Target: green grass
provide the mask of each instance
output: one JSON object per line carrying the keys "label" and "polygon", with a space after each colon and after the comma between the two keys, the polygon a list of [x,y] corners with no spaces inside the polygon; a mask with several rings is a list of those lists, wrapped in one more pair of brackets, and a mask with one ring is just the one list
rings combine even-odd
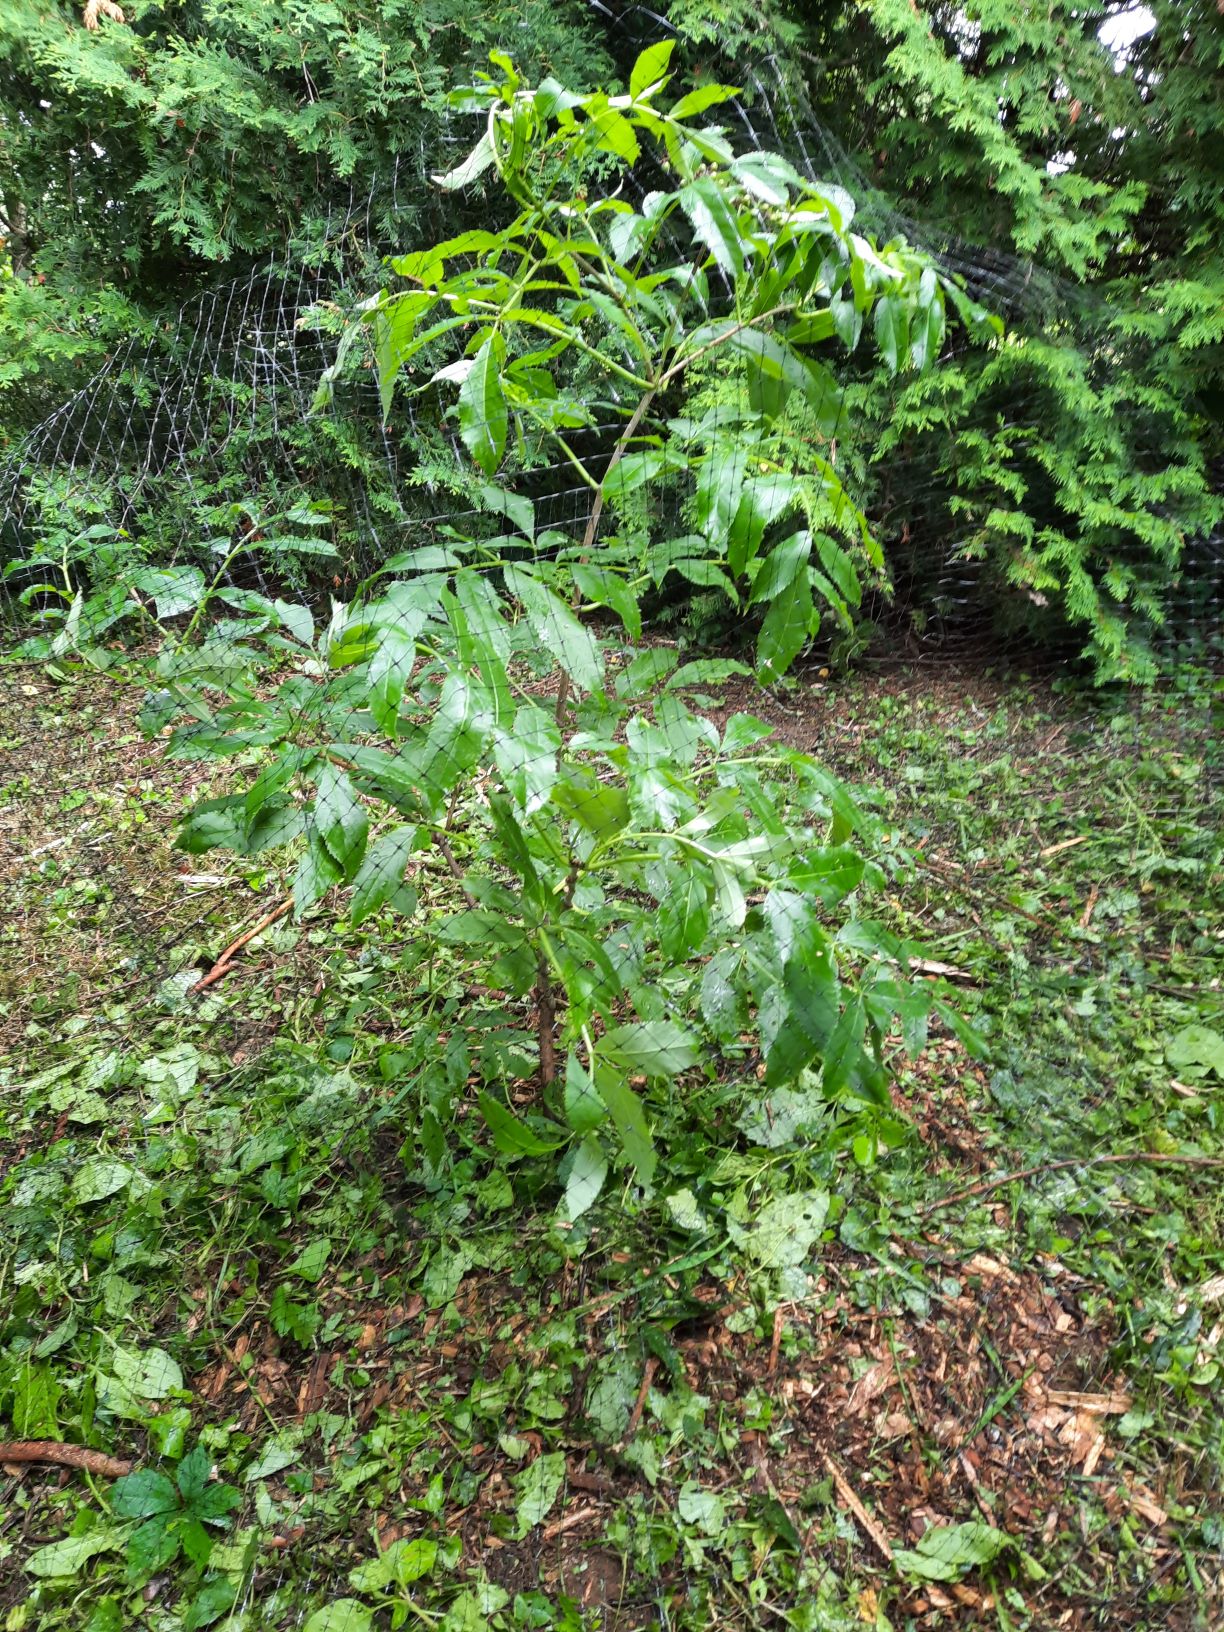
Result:
{"label": "green grass", "polygon": [[[100,679],[57,685],[27,668],[4,672],[0,1036],[0,1438],[65,1440],[132,1461],[135,1482],[45,1468],[0,1474],[0,1608],[6,1629],[446,1627],[538,1628],[1214,1626],[1221,1602],[1224,1414],[1220,1409],[1224,1186],[1207,1162],[1224,1156],[1224,938],[1218,685],[1191,668],[1144,698],[1092,695],[944,670],[738,700],[872,793],[898,858],[875,912],[953,970],[953,992],[988,1045],[982,1062],[938,1026],[917,1061],[896,1060],[895,1111],[867,1139],[840,1110],[762,1094],[753,1077],[686,1083],[657,1130],[670,1202],[609,1188],[573,1240],[557,1229],[553,1162],[498,1159],[479,1117],[459,1114],[449,1173],[431,1177],[415,1132],[429,1095],[474,1096],[480,1061],[519,1075],[511,1016],[495,993],[472,989],[415,920],[380,917],[355,934],[326,901],[301,925],[278,921],[203,995],[187,992],[218,951],[284,894],[276,862],[174,852],[170,825],[201,768],[162,760],[134,726],[139,697]],[[760,1243],[810,1226],[814,1236],[781,1276]],[[442,870],[412,880],[428,910],[454,898]],[[829,1194],[824,1218],[799,1217],[794,1197]]]}

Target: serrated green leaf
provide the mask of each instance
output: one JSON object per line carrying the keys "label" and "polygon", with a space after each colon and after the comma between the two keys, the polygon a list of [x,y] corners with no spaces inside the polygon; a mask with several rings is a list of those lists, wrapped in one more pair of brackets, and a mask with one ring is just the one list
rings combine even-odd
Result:
{"label": "serrated green leaf", "polygon": [[796,889],[810,895],[827,907],[834,907],[862,882],[866,869],[866,860],[856,851],[845,845],[809,850],[788,871],[787,882]]}
{"label": "serrated green leaf", "polygon": [[625,1155],[643,1185],[649,1185],[658,1164],[648,1121],[642,1101],[614,1067],[601,1063],[596,1072],[596,1089],[613,1120]]}
{"label": "serrated green leaf", "polygon": [[351,877],[355,873],[364,853],[368,829],[368,816],[348,775],[329,761],[324,761],[318,772],[313,818],[314,826],[322,844],[346,877]]}
{"label": "serrated green leaf", "polygon": [[894,1550],[894,1565],[898,1570],[925,1580],[940,1581],[958,1580],[966,1571],[991,1562],[1015,1543],[1007,1533],[983,1521],[971,1521],[954,1526],[931,1526],[924,1532],[915,1549]]}
{"label": "serrated green leaf", "polygon": [[608,1166],[607,1159],[597,1139],[589,1135],[576,1150],[569,1170],[562,1209],[565,1217],[572,1222],[587,1212],[597,1199],[603,1186]]}
{"label": "serrated green leaf", "polygon": [[62,1392],[52,1370],[47,1366],[32,1365],[26,1360],[11,1376],[11,1395],[10,1414],[13,1432],[18,1439],[54,1439],[58,1433],[57,1409]]}
{"label": "serrated green leaf", "polygon": [[500,366],[493,339],[491,335],[480,347],[461,386],[458,399],[458,413],[460,434],[470,453],[486,476],[493,476],[501,463],[508,435],[508,411],[500,377]]}
{"label": "serrated green leaf", "polygon": [[135,1396],[143,1400],[160,1401],[183,1389],[183,1373],[177,1361],[163,1349],[155,1346],[141,1350],[116,1348],[110,1363],[111,1370],[116,1379]]}
{"label": "serrated green leaf", "polygon": [[347,1578],[350,1585],[357,1591],[369,1594],[381,1593],[394,1584],[405,1587],[429,1574],[437,1559],[438,1545],[433,1539],[421,1538],[396,1540],[382,1553],[351,1571]]}
{"label": "serrated green leaf", "polygon": [[1212,1071],[1224,1079],[1224,1036],[1211,1027],[1196,1023],[1184,1027],[1167,1040],[1164,1046],[1165,1058],[1174,1069],[1199,1068]]}
{"label": "serrated green leaf", "polygon": [[725,1506],[721,1498],[714,1492],[704,1489],[695,1481],[689,1480],[682,1485],[677,1497],[677,1513],[683,1523],[697,1527],[712,1536],[718,1534],[725,1525]]}
{"label": "serrated green leaf", "polygon": [[654,1020],[642,1022],[630,1022],[610,1029],[604,1036],[602,1048],[606,1054],[628,1069],[655,1076],[675,1075],[692,1067],[701,1056],[700,1040],[685,1027],[673,1021]]}
{"label": "serrated green leaf", "polygon": [[405,867],[414,847],[416,829],[409,825],[401,825],[379,836],[369,848],[354,879],[350,915],[354,927],[359,926],[396,894],[403,882]]}
{"label": "serrated green leaf", "polygon": [[185,1502],[194,1503],[205,1489],[212,1466],[211,1456],[203,1446],[197,1446],[184,1457],[176,1470],[175,1478],[179,1490]]}
{"label": "serrated green leaf", "polygon": [[764,1206],[748,1229],[743,1232],[742,1244],[751,1257],[765,1269],[782,1269],[803,1264],[823,1229],[829,1206],[829,1194],[817,1188],[797,1194],[779,1197]]}
{"label": "serrated green leaf", "polygon": [[848,552],[834,539],[823,533],[815,533],[812,538],[823,569],[848,604],[857,606],[861,603],[862,591],[857,570]]}
{"label": "serrated green leaf", "polygon": [[642,624],[641,610],[636,597],[624,579],[611,569],[578,562],[573,569],[574,578],[582,595],[596,606],[605,605],[617,614],[630,638],[635,641],[641,640]]}
{"label": "serrated green leaf", "polygon": [[344,869],[323,843],[317,832],[310,832],[307,848],[300,861],[293,880],[294,914],[298,919],[326,894],[327,890],[344,881]]}
{"label": "serrated green leaf", "polygon": [[313,646],[314,638],[314,624],[309,608],[300,604],[290,603],[278,598],[273,604],[280,622],[303,645],[309,648]]}
{"label": "serrated green leaf", "polygon": [[87,1204],[104,1199],[124,1189],[132,1180],[135,1171],[128,1163],[105,1157],[91,1157],[81,1164],[73,1180],[72,1188],[74,1199],[81,1204]]}
{"label": "serrated green leaf", "polygon": [[644,93],[664,80],[676,43],[675,39],[664,39],[646,48],[638,56],[631,71],[629,85],[630,96],[635,100],[640,99]]}
{"label": "serrated green leaf", "polygon": [[198,568],[187,566],[143,569],[135,575],[136,587],[154,598],[156,613],[159,619],[169,619],[196,609],[204,592],[204,575]]}
{"label": "serrated green leaf", "polygon": [[661,949],[665,957],[675,962],[683,961],[696,953],[706,938],[710,923],[710,888],[706,878],[693,867],[689,867],[672,880],[672,890],[659,902],[657,919]]}
{"label": "serrated green leaf", "polygon": [[525,938],[524,931],[500,913],[490,909],[474,908],[444,918],[437,925],[438,938],[447,944],[464,945],[482,945],[492,942],[498,945],[514,947],[522,944]]}
{"label": "serrated green leaf", "polygon": [[510,729],[494,733],[493,744],[494,758],[505,782],[506,790],[527,816],[545,805],[558,775],[558,757],[561,747],[561,734],[554,717],[532,703],[519,707]]}
{"label": "serrated green leaf", "polygon": [[670,111],[671,118],[679,120],[687,119],[706,111],[711,107],[730,100],[739,94],[739,88],[720,84],[707,84],[688,93],[673,105]]}
{"label": "serrated green leaf", "polygon": [[685,1187],[665,1197],[665,1205],[675,1224],[681,1229],[691,1232],[703,1231],[709,1228],[709,1219],[700,1206],[691,1189]]}
{"label": "serrated green leaf", "polygon": [[422,607],[411,615],[407,614],[395,624],[380,623],[375,630],[375,647],[368,664],[369,707],[376,724],[384,734],[394,739],[399,735],[401,704],[415,665],[417,655],[416,638],[425,623],[427,614]]}
{"label": "serrated green leaf", "polygon": [[772,600],[757,642],[757,662],[764,676],[769,679],[783,675],[816,632],[817,620],[809,583],[804,573],[777,592]]}
{"label": "serrated green leaf", "polygon": [[116,1516],[123,1518],[146,1518],[177,1511],[180,1505],[179,1496],[172,1481],[165,1475],[153,1469],[142,1469],[118,1479],[111,1491],[111,1507]]}
{"label": "serrated green leaf", "polygon": [[125,1551],[126,1574],[133,1583],[144,1581],[171,1562],[180,1551],[180,1533],[178,1525],[171,1523],[171,1514],[160,1512],[136,1526],[129,1537]]}
{"label": "serrated green leaf", "polygon": [[89,1560],[100,1553],[116,1549],[124,1543],[126,1533],[120,1528],[100,1525],[80,1536],[66,1538],[37,1549],[26,1558],[23,1565],[25,1572],[41,1579],[68,1578],[76,1575]]}
{"label": "serrated green leaf", "polygon": [[630,811],[628,796],[622,787],[598,782],[592,773],[584,767],[565,766],[552,794],[553,804],[596,838],[607,839],[623,829],[629,821]]}
{"label": "serrated green leaf", "polygon": [[374,1624],[372,1612],[357,1600],[349,1598],[343,1598],[314,1611],[305,1622],[302,1632],[372,1632]]}
{"label": "serrated green leaf", "polygon": [[541,1523],[551,1510],[560,1492],[565,1475],[565,1460],[563,1451],[540,1454],[514,1481],[518,1499],[516,1510],[516,1537],[521,1540],[532,1529]]}
{"label": "serrated green leaf", "polygon": [[893,295],[883,295],[877,302],[873,317],[874,331],[881,354],[890,371],[896,373],[907,357],[909,337],[907,316],[899,298]]}
{"label": "serrated green leaf", "polygon": [[596,640],[557,595],[525,568],[517,564],[507,564],[504,571],[507,589],[522,605],[533,633],[544,651],[551,653],[580,690],[589,692],[601,688],[603,681],[603,660]]}
{"label": "serrated green leaf", "polygon": [[580,1135],[591,1132],[607,1120],[607,1108],[601,1099],[589,1074],[576,1053],[571,1051],[567,1057],[564,1093],[565,1116],[570,1126]]}
{"label": "serrated green leaf", "polygon": [[702,177],[679,190],[676,196],[698,239],[709,251],[722,270],[732,279],[740,277],[744,266],[744,244],[739,225],[723,191],[713,177]]}
{"label": "serrated green leaf", "polygon": [[206,1580],[189,1605],[182,1621],[183,1632],[197,1632],[201,1629],[213,1625],[225,1612],[233,1607],[239,1593],[239,1581],[227,1576]]}
{"label": "serrated green leaf", "polygon": [[293,1274],[310,1283],[316,1283],[321,1277],[331,1252],[331,1240],[327,1237],[318,1237],[308,1243],[287,1267],[287,1273]]}

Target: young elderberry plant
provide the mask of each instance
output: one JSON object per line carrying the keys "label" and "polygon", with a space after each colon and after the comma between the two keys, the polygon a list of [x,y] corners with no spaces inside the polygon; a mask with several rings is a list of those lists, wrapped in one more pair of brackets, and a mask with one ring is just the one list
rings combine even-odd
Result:
{"label": "young elderberry plant", "polygon": [[[126,660],[121,648],[103,643],[119,624],[135,624],[156,646],[155,678],[171,685],[180,681],[217,679],[213,663],[232,675],[237,672],[227,637],[233,630],[215,619],[219,605],[248,615],[244,633],[257,632],[251,616],[261,619],[260,633],[299,640],[313,625],[307,608],[234,586],[233,569],[242,558],[262,557],[280,567],[292,560],[334,557],[336,549],[316,532],[331,521],[326,507],[303,502],[283,512],[263,515],[248,505],[231,504],[211,512],[209,535],[190,546],[200,561],[158,566],[147,561],[147,550],[122,529],[98,521],[79,530],[62,524],[47,528],[34,553],[10,562],[0,573],[0,581],[29,579],[19,593],[20,604],[31,609],[39,632],[23,643],[23,656],[113,671]],[[184,692],[165,698],[164,720],[192,699]]]}
{"label": "young elderberry plant", "polygon": [[[494,1073],[477,1100],[492,1143],[505,1159],[559,1153],[570,1221],[593,1202],[612,1163],[648,1191],[660,1158],[651,1125],[688,1071],[717,1076],[758,1054],[768,1087],[816,1079],[827,1097],[888,1106],[882,1042],[896,1024],[920,1043],[932,995],[906,981],[905,953],[857,910],[878,877],[875,830],[846,790],[810,758],[764,745],[769,730],[745,715],[720,730],[682,701],[718,664],[671,675],[668,654],[646,650],[623,666],[582,615],[599,609],[641,641],[643,578],[600,551],[603,512],[666,469],[687,480],[699,532],[667,545],[667,560],[721,574],[733,594],[766,609],[757,647],[761,672],[780,676],[817,628],[816,595],[846,597],[858,571],[848,549],[811,520],[833,514],[863,542],[868,530],[823,453],[803,480],[753,457],[795,391],[819,414],[842,411],[824,348],[856,345],[866,317],[895,365],[928,366],[943,343],[946,295],[976,325],[980,317],[955,288],[903,245],[878,249],[851,230],[851,201],[807,182],[775,154],[735,155],[721,132],[696,122],[733,91],[707,86],[661,111],[669,47],[644,52],[623,97],[524,87],[509,61],[460,103],[483,111],[486,132],[470,158],[440,184],[457,188],[493,171],[520,212],[503,229],[474,231],[391,263],[407,285],[377,295],[346,337],[323,394],[331,392],[361,334],[370,333],[387,410],[401,372],[430,363],[424,390],[451,396],[462,439],[481,473],[479,501],[510,528],[499,539],[426,544],[394,557],[304,645],[310,651],[275,684],[256,684],[242,627],[229,633],[240,680],[219,664],[194,688],[177,674],[165,695],[194,716],[172,739],[171,752],[202,757],[268,751],[250,787],[193,811],[181,839],[194,852],[220,844],[247,853],[304,840],[293,892],[299,915],[335,887],[349,889],[353,922],[415,902],[403,883],[409,858],[440,857],[463,905],[430,918],[426,932],[480,970],[534,1032],[534,1099]],[[528,494],[492,483],[507,461],[513,433],[559,449],[591,493],[590,513],[579,535],[540,530]],[[747,383],[734,442],[673,415],[689,371],[717,354],[738,360]],[[417,1134],[425,1163],[436,1177],[459,1138],[454,1103],[439,1098],[423,1109]],[[653,174],[677,183],[633,209],[618,196],[618,179],[651,147]],[[575,431],[593,431],[611,416],[616,428],[599,458],[577,452]]]}

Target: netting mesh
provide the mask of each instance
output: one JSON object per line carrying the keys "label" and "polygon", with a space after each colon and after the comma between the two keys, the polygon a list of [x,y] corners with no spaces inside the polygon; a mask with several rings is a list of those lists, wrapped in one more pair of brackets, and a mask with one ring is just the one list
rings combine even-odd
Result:
{"label": "netting mesh", "polygon": [[[482,196],[441,195],[429,177],[463,156],[471,136],[458,118],[436,152],[400,156],[386,181],[364,196],[345,195],[280,262],[256,266],[200,294],[149,334],[131,337],[73,397],[54,408],[0,463],[4,556],[18,558],[64,513],[126,529],[145,558],[165,562],[188,558],[229,504],[268,516],[305,497],[333,506],[342,580],[354,583],[375,569],[417,529],[446,525],[461,531],[481,510],[461,501],[471,490],[471,465],[437,403],[404,394],[384,425],[375,384],[347,383],[329,414],[311,411],[320,376],[334,355],[338,318],[380,285],[380,257],[411,246],[393,238],[398,213],[409,203],[417,242],[443,235],[442,199],[478,218]],[[958,420],[956,403],[942,404],[938,371],[924,388],[898,383],[894,399],[922,390],[930,430],[889,435],[890,406],[873,408],[873,448],[855,446],[853,376],[846,407],[847,487],[864,509],[886,552],[890,583],[867,606],[886,655],[951,652],[1006,639],[1018,653],[1051,636],[1052,618],[1043,595],[1004,583],[1005,546],[992,537],[982,505],[956,497],[955,446],[966,437],[1010,433],[1020,442],[1041,428],[1050,400],[1048,387],[1019,371],[1005,376]],[[1109,369],[1108,301],[1100,295],[998,249],[964,243],[934,220],[908,218],[883,199],[829,130],[800,105],[778,65],[767,60],[748,67],[745,93],[726,116],[737,149],[781,151],[811,180],[841,185],[858,203],[857,223],[883,242],[899,237],[930,255],[975,300],[1020,333],[1072,334]],[[1184,538],[1181,567],[1162,591],[1163,620],[1156,637],[1167,647],[1217,628],[1224,571],[1224,544],[1218,534]],[[503,480],[543,504],[542,526],[580,529],[589,498],[555,457],[528,448]],[[1115,411],[1137,465],[1157,471],[1166,456],[1164,425],[1138,402]],[[617,21],[632,46],[647,41],[665,26],[647,12],[633,8]],[[1108,566],[1142,571],[1140,538],[1120,536]],[[945,347],[944,364],[981,365],[980,353],[962,332]],[[610,452],[618,425],[585,431],[583,452],[598,470],[600,437]],[[641,163],[625,191],[640,199],[657,178]],[[1060,525],[1060,517],[1034,488],[1037,527]],[[1083,633],[1054,628],[1054,654],[1068,655]],[[297,592],[318,601],[324,581],[299,582]],[[23,584],[19,577],[3,586],[10,603]],[[676,517],[655,515],[656,530]]]}

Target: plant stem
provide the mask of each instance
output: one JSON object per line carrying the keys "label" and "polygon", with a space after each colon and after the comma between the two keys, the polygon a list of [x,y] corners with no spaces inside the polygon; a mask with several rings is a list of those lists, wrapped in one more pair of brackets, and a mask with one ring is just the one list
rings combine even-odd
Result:
{"label": "plant stem", "polygon": [[548,1088],[556,1079],[556,1059],[555,1036],[556,1009],[549,958],[543,944],[537,954],[537,981],[535,992],[537,1007],[537,1027],[541,1087]]}
{"label": "plant stem", "polygon": [[1175,1165],[1204,1169],[1224,1169],[1224,1158],[1187,1154],[1138,1151],[1102,1155],[1086,1158],[1072,1158],[1037,1164],[1007,1173],[956,1192],[921,1209],[921,1217],[968,1199],[983,1195],[1026,1178],[1076,1168],[1088,1168],[1103,1165],[1117,1165],[1130,1163]]}

